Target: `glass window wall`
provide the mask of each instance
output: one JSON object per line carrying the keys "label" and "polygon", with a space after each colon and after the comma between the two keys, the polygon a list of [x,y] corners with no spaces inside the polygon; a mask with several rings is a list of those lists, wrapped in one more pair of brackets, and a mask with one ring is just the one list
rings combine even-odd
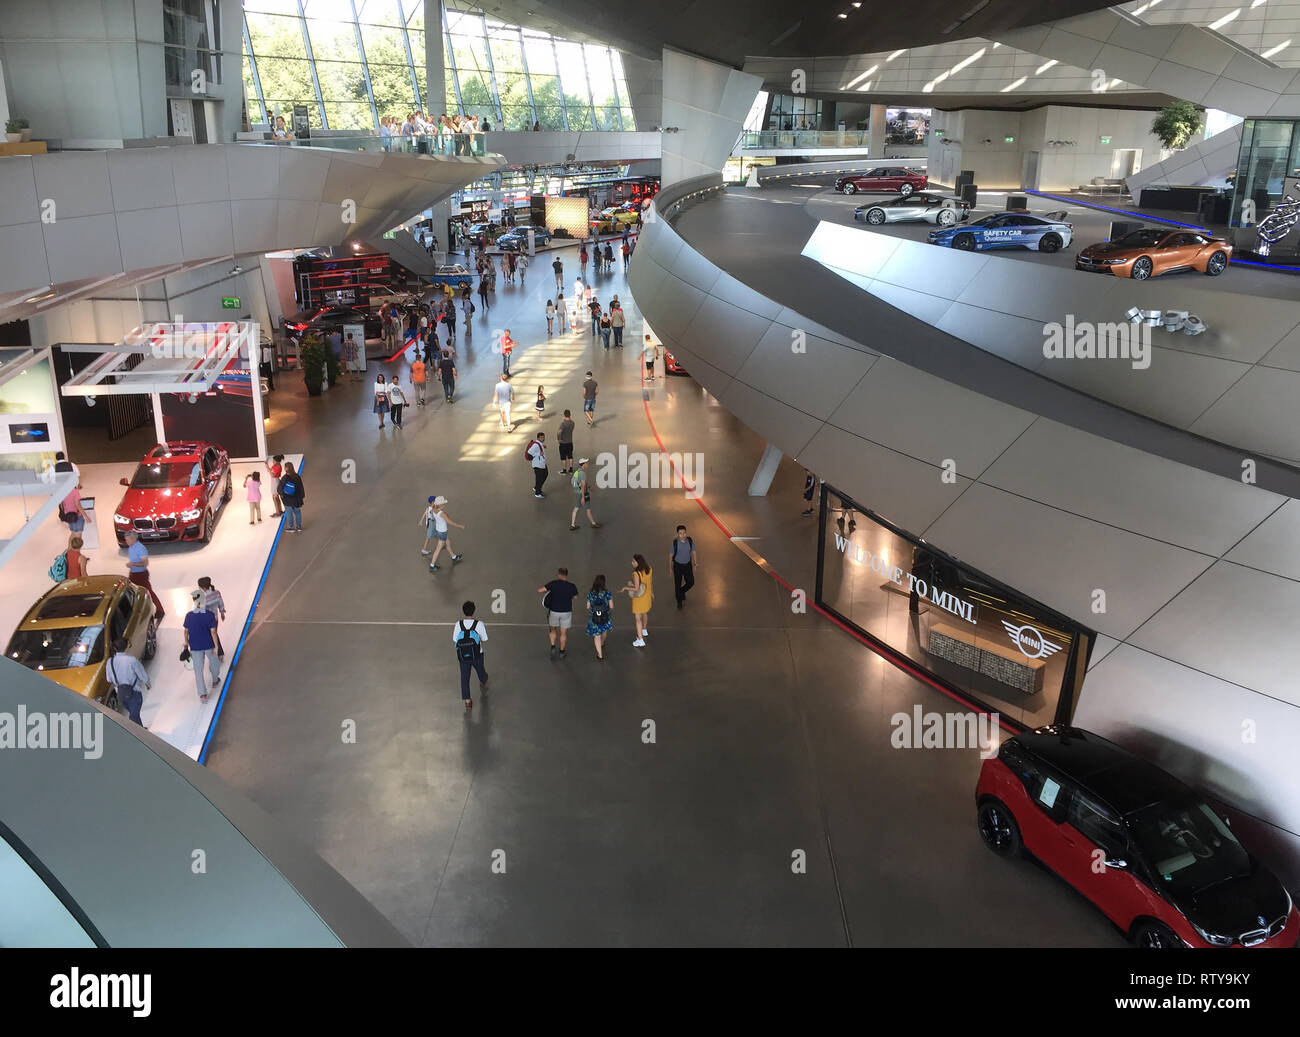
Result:
{"label": "glass window wall", "polygon": [[[426,67],[423,0],[244,0],[244,81],[249,113],[261,113],[264,106],[287,114],[295,104],[308,106],[312,127],[378,131],[377,120],[388,116],[404,117],[414,110],[476,115],[496,129],[529,130],[536,123],[543,130],[635,130],[621,56],[610,48],[562,40],[535,30],[506,25],[461,2],[450,0],[444,6],[445,104],[429,99]],[[201,9],[200,0],[166,0],[168,9]],[[201,36],[189,32],[184,41],[192,47],[203,46]],[[174,62],[178,80],[185,64],[179,55]]]}

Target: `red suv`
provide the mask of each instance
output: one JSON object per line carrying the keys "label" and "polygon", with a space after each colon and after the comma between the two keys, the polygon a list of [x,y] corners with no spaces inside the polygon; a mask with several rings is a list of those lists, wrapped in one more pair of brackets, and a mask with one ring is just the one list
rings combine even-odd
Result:
{"label": "red suv", "polygon": [[1300,938],[1300,916],[1287,889],[1240,844],[1225,820],[1190,788],[1168,773],[1095,734],[1071,727],[1045,727],[1010,738],[1001,746],[997,757],[984,761],[976,792],[979,834],[987,846],[1001,856],[1032,855],[1090,899],[1137,945],[1155,948],[1257,947],[1292,948]]}
{"label": "red suv", "polygon": [[873,192],[897,192],[905,197],[928,186],[928,177],[924,174],[901,167],[877,167],[865,173],[842,175],[835,180],[835,190],[850,196],[860,191]]}
{"label": "red suv", "polygon": [[188,441],[159,444],[143,458],[132,478],[120,480],[128,489],[114,515],[114,528],[119,545],[125,546],[125,533],[134,531],[141,541],[210,541],[216,523],[232,495],[231,476],[227,451],[220,446],[203,442]]}

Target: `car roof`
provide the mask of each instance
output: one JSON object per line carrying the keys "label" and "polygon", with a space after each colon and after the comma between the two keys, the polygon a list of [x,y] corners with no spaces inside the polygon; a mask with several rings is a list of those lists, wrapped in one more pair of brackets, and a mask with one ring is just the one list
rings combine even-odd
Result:
{"label": "car roof", "polygon": [[[119,588],[128,582],[126,576],[100,575],[64,581],[41,597],[28,611],[16,632],[28,630],[76,628],[102,623],[110,600]],[[52,619],[35,619],[54,599],[69,598],[75,596],[100,597],[93,611],[85,614]]]}
{"label": "car roof", "polygon": [[1026,750],[1124,815],[1157,802],[1185,800],[1191,793],[1189,787],[1162,769],[1095,733],[1068,726],[1050,726],[1017,735],[1015,741]]}
{"label": "car roof", "polygon": [[170,441],[156,446],[146,454],[140,463],[147,464],[153,461],[185,461],[198,459],[207,448],[213,445],[203,441]]}

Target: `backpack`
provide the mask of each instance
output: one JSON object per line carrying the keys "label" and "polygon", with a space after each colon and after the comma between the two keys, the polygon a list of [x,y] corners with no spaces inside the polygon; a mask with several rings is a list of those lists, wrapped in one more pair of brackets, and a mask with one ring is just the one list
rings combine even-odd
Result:
{"label": "backpack", "polygon": [[56,583],[60,583],[67,579],[67,552],[65,551],[57,556],[54,560],[48,571],[49,577]]}
{"label": "backpack", "polygon": [[282,498],[292,498],[297,496],[298,492],[298,486],[296,482],[291,479],[285,482],[281,491]]}
{"label": "backpack", "polygon": [[607,600],[603,599],[592,603],[591,617],[594,624],[599,625],[604,625],[610,621],[610,605]]}
{"label": "backpack", "polygon": [[530,455],[530,452],[533,446],[540,446],[537,440],[530,440],[526,445],[524,452],[524,458],[525,462],[531,465],[533,459]]}
{"label": "backpack", "polygon": [[[674,537],[671,543],[670,550],[670,556],[673,560],[674,564],[684,564],[676,562],[676,548],[679,541]],[[686,542],[687,542],[692,553],[694,552],[693,538],[688,535]],[[686,564],[690,565],[689,560]]]}
{"label": "backpack", "polygon": [[475,631],[478,620],[473,620],[470,627],[466,628],[463,620],[458,622],[462,632],[456,642],[456,652],[458,660],[471,663],[481,651],[481,646]]}

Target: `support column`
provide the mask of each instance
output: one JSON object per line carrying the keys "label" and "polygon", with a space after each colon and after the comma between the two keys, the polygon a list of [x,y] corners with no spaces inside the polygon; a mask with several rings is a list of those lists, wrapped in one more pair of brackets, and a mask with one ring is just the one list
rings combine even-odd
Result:
{"label": "support column", "polygon": [[721,172],[762,83],[761,77],[681,52],[665,49],[663,53],[662,152],[661,182],[664,187],[694,177]]}
{"label": "support column", "polygon": [[782,451],[770,444],[767,444],[750,483],[748,491],[748,496],[766,496],[783,456]]}
{"label": "support column", "polygon": [[[424,0],[425,50],[423,58],[426,67],[427,99],[421,99],[422,105],[427,105],[426,113],[429,117],[428,121],[435,122],[440,114],[447,110],[446,95],[443,5],[442,0]],[[432,206],[432,226],[442,249],[449,250],[448,222],[452,214],[450,198]]]}
{"label": "support column", "polygon": [[885,106],[881,104],[872,104],[869,113],[869,132],[868,141],[869,155],[873,157],[884,157],[885,153],[886,129],[886,121]]}

